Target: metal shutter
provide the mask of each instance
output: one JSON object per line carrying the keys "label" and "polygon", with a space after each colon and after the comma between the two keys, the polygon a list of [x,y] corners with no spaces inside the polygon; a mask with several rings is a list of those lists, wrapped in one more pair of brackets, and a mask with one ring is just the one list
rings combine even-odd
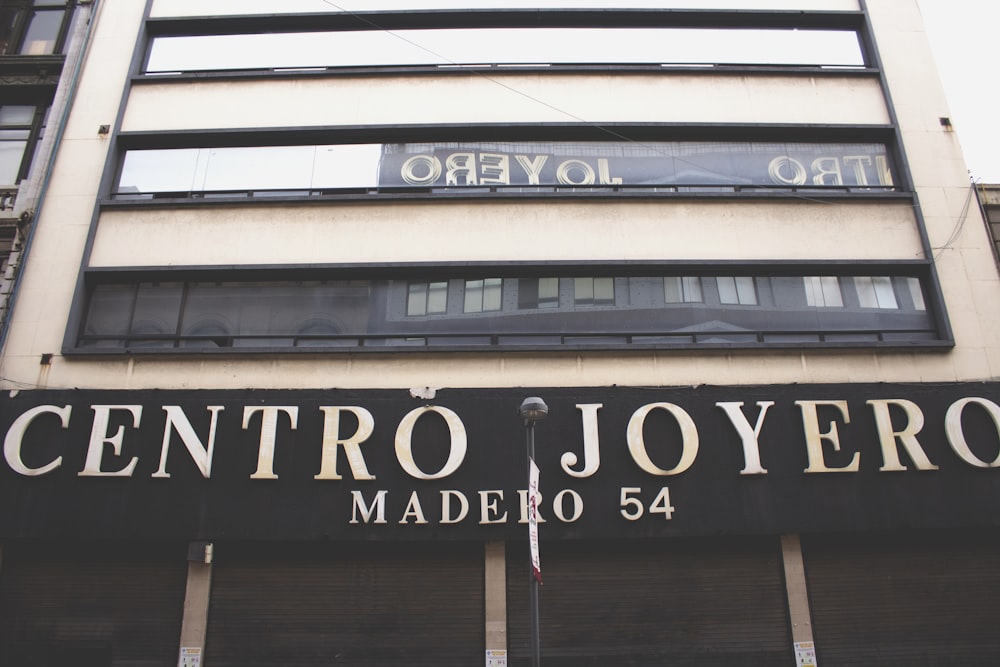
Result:
{"label": "metal shutter", "polygon": [[864,665],[868,667],[968,666],[1000,665],[1000,595],[1000,568],[998,564],[1000,541],[994,530],[981,534],[937,533],[866,536],[838,536],[803,538],[803,544],[818,662],[823,667]]}
{"label": "metal shutter", "polygon": [[[543,583],[539,593],[541,660],[546,667],[595,666],[749,666],[794,665],[778,539],[729,539],[723,540],[657,541],[601,543],[583,542],[541,543]],[[508,545],[508,619],[512,665],[528,665],[530,640],[528,617],[528,547],[523,543]]]}
{"label": "metal shutter", "polygon": [[172,667],[176,666],[187,571],[184,545],[46,543],[27,546],[5,544],[0,574],[0,665],[59,667],[67,665],[114,667]]}
{"label": "metal shutter", "polygon": [[355,667],[415,666],[424,665],[469,667],[484,660],[484,557],[482,544],[347,544],[328,546],[287,544],[262,547],[216,545],[205,664],[209,667],[348,665]]}

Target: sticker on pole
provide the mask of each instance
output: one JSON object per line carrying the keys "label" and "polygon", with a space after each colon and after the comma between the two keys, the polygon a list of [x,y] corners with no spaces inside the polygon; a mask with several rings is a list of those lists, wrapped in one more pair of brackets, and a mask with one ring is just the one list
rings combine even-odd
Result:
{"label": "sticker on pole", "polygon": [[180,650],[180,655],[178,665],[178,667],[200,667],[201,665],[202,649],[195,647],[182,647]]}
{"label": "sticker on pole", "polygon": [[798,667],[816,667],[816,656],[815,647],[813,642],[796,642],[794,645]]}
{"label": "sticker on pole", "polygon": [[486,667],[508,667],[507,654],[507,650],[497,650],[486,650]]}
{"label": "sticker on pole", "polygon": [[528,497],[529,509],[528,514],[530,555],[533,575],[540,585],[542,582],[540,568],[538,531],[538,504],[540,499],[539,490],[539,470],[533,459],[529,459],[529,492]]}

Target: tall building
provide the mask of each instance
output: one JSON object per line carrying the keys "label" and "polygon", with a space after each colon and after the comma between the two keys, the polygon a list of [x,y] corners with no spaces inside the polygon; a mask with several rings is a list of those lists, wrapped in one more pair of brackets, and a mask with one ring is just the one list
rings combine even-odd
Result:
{"label": "tall building", "polygon": [[[991,242],[979,215],[914,0],[636,0],[630,3],[283,0],[95,2],[76,92],[43,192],[2,340],[0,419],[0,664],[111,666],[524,665],[532,663],[532,546],[540,551],[539,638],[544,665],[982,665],[1000,659],[997,553],[1000,491],[1000,288]],[[529,396],[548,404],[545,417],[518,412]],[[534,448],[540,492],[530,491],[527,451]]]}

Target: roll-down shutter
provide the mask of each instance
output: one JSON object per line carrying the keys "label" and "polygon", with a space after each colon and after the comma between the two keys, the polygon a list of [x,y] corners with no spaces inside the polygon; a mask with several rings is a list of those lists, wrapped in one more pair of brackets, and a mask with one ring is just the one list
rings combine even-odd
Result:
{"label": "roll-down shutter", "polygon": [[[661,541],[604,543],[586,542],[542,543],[541,556],[543,583],[540,589],[540,638],[542,663],[548,667],[609,666],[621,667],[672,666],[720,667],[794,665],[781,566],[780,550],[777,539],[729,539],[719,540]],[[527,545],[522,543],[508,545],[508,618],[512,666],[529,664],[528,584],[529,580]]]}
{"label": "roll-down shutter", "polygon": [[1000,665],[1000,540],[994,530],[978,534],[964,533],[935,533],[865,536],[830,536],[803,538],[803,544],[818,662],[823,667],[853,666],[878,667],[973,666]]}
{"label": "roll-down shutter", "polygon": [[0,664],[24,667],[175,667],[177,661],[186,579],[185,545],[95,543],[90,544],[49,542],[31,545],[4,544],[0,580]]}
{"label": "roll-down shutter", "polygon": [[483,545],[446,543],[438,545],[399,543],[316,546],[290,544],[261,547],[216,545],[205,667],[228,667],[344,665],[355,667],[462,666],[481,664],[484,658]]}

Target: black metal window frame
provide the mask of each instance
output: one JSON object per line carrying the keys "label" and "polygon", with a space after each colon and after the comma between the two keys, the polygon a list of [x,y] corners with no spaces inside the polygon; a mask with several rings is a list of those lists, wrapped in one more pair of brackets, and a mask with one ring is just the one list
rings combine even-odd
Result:
{"label": "black metal window frame", "polygon": [[33,0],[4,0],[0,12],[9,13],[10,17],[9,27],[10,31],[5,45],[0,54],[2,58],[24,57],[31,58],[37,56],[30,54],[22,54],[23,42],[29,31],[31,20],[36,12],[64,12],[55,37],[52,51],[43,55],[59,55],[63,53],[78,0],[68,0],[64,2],[48,2],[36,5]]}
{"label": "black metal window frame", "polygon": [[46,121],[55,90],[37,89],[21,91],[16,89],[5,95],[0,96],[0,107],[11,106],[35,107],[30,122],[16,125],[0,125],[0,131],[18,131],[25,132],[25,145],[16,174],[15,182],[3,185],[15,185],[28,177],[38,144],[43,136]]}
{"label": "black metal window frame", "polygon": [[134,82],[215,78],[289,76],[304,77],[350,75],[439,74],[443,73],[468,74],[503,71],[506,67],[493,63],[471,63],[458,66],[446,65],[358,66],[229,70],[144,74],[154,39],[164,37],[289,33],[325,31],[333,32],[394,31],[430,29],[501,28],[667,28],[841,30],[856,32],[864,66],[827,68],[819,65],[759,65],[716,63],[711,66],[658,63],[622,64],[595,62],[567,63],[531,63],[514,67],[518,71],[569,71],[658,72],[681,71],[717,73],[723,71],[775,72],[843,75],[850,74],[870,75],[878,72],[868,51],[864,11],[729,10],[663,9],[514,9],[432,9],[405,11],[332,12],[296,14],[149,18],[146,22],[147,45],[134,74]]}
{"label": "black metal window frame", "polygon": [[[436,352],[478,352],[605,350],[818,349],[854,348],[939,349],[953,346],[942,308],[938,305],[930,265],[917,261],[886,262],[579,262],[482,264],[478,263],[337,265],[321,267],[243,267],[238,269],[204,267],[87,269],[80,298],[74,303],[62,353],[77,356],[124,355],[393,353]],[[446,315],[405,316],[406,287],[412,281],[461,281],[480,278],[574,278],[582,276],[645,277],[668,276],[749,276],[757,278],[791,278],[827,275],[846,277],[884,276],[919,280],[924,301],[919,308],[923,324],[918,328],[823,328],[772,329],[770,311],[762,304],[730,306],[767,325],[762,329],[653,331],[629,329],[628,323],[614,323],[615,331],[581,328],[579,324],[594,316],[594,307],[580,309],[577,329],[558,331],[531,322],[523,329],[490,330],[490,312],[461,316],[462,328],[456,328]],[[178,313],[175,333],[87,333],[84,328],[95,287],[169,283],[182,286],[185,300],[189,283],[234,283],[273,284],[297,281],[369,281],[377,279],[399,283],[395,317],[384,330],[344,331],[307,329],[300,333],[276,332],[245,332],[209,329],[181,333],[184,315]],[[392,296],[374,298],[366,313],[380,317],[392,309]],[[704,308],[706,303],[666,303],[665,308]],[[826,317],[831,308],[812,308],[808,312]],[[200,315],[208,327],[214,319],[209,311]],[[132,328],[133,311],[120,314]],[[457,311],[461,309],[461,298],[449,299]],[[559,309],[533,310],[543,317]],[[604,314],[615,320],[613,306]]]}

